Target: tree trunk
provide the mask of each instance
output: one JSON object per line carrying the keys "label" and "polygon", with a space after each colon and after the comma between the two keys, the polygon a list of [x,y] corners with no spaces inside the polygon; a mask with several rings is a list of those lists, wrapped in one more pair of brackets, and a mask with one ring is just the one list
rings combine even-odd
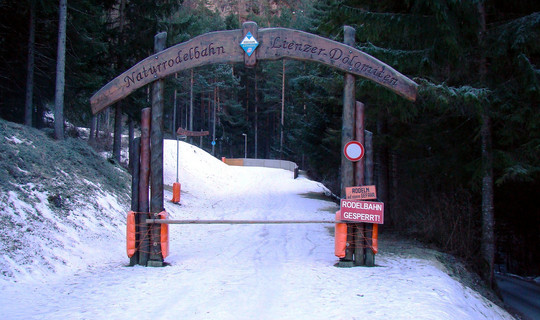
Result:
{"label": "tree trunk", "polygon": [[100,114],[96,115],[95,116],[96,120],[95,122],[96,126],[95,133],[95,139],[98,144],[99,142],[100,136],[99,131],[100,133],[101,125],[100,118],[102,118],[102,115]]}
{"label": "tree trunk", "polygon": [[104,135],[107,142],[109,141],[111,131],[110,124],[110,108],[107,108],[107,109],[103,111],[104,123]]}
{"label": "tree trunk", "polygon": [[95,139],[97,127],[97,117],[96,115],[92,115],[90,127],[90,132],[88,140],[88,144],[91,146],[95,146],[96,139]]}
{"label": "tree trunk", "polygon": [[35,16],[36,6],[35,1],[31,0],[30,3],[30,12],[29,31],[28,50],[27,73],[26,89],[25,104],[25,119],[24,123],[28,126],[32,126],[33,108],[33,93],[34,71],[35,49]]}
{"label": "tree trunk", "polygon": [[64,140],[64,100],[65,78],[65,67],[66,31],[67,9],[67,0],[60,0],[59,5],[59,18],[58,45],[57,56],[56,75],[55,98],[55,138],[58,140]]}
{"label": "tree trunk", "polygon": [[123,101],[119,101],[116,105],[115,110],[115,118],[114,135],[113,148],[113,152],[112,156],[114,160],[120,163],[121,157],[121,150],[122,128],[122,107]]}
{"label": "tree trunk", "polygon": [[[190,86],[190,105],[189,124],[189,130],[192,131],[193,131],[193,99],[194,101],[193,95],[194,75],[193,69],[191,69]],[[190,143],[193,144],[193,137],[190,137]]]}
{"label": "tree trunk", "polygon": [[[495,238],[494,225],[494,201],[493,178],[493,162],[492,137],[490,111],[489,103],[484,103],[482,108],[481,123],[482,175],[482,236],[481,251],[483,259],[485,263],[484,277],[490,288],[494,287]],[[478,4],[478,8],[480,23],[479,42],[481,55],[479,66],[479,73],[481,84],[485,86],[485,81],[487,73],[487,65],[484,47],[486,28],[486,14],[484,4],[481,0]]]}
{"label": "tree trunk", "polygon": [[258,106],[259,102],[258,95],[258,79],[257,70],[258,69],[254,68],[255,72],[255,107],[254,112],[255,110],[254,129],[254,158],[258,158]]}
{"label": "tree trunk", "polygon": [[130,116],[128,119],[128,143],[129,153],[127,154],[131,154],[133,149],[134,149],[134,138],[135,140],[134,131],[134,126],[135,124],[133,118]]}
{"label": "tree trunk", "polygon": [[[217,86],[215,85],[213,92],[213,99],[212,118],[212,143],[211,141],[212,149],[212,155],[215,156],[215,151],[216,131],[216,117],[217,97]],[[214,80],[214,84],[216,82],[215,78]]]}
{"label": "tree trunk", "polygon": [[212,109],[213,97],[214,93],[212,92],[213,93],[208,92],[208,97],[207,112],[208,116],[207,118],[207,122],[206,126],[200,128],[203,130],[203,128],[209,128],[211,124],[212,120]]}
{"label": "tree trunk", "polygon": [[389,190],[389,207],[395,221],[400,221],[399,202],[398,196],[399,192],[399,177],[398,156],[397,151],[388,151],[389,159],[389,171],[388,175],[389,177],[389,182],[388,186]]}
{"label": "tree trunk", "polygon": [[483,259],[486,264],[484,272],[484,276],[488,284],[493,288],[494,276],[495,246],[494,219],[494,203],[493,180],[492,150],[491,121],[488,111],[489,109],[486,104],[483,111],[482,118],[481,136],[482,138],[482,165],[483,169],[482,188],[482,239],[481,250]]}
{"label": "tree trunk", "polygon": [[[121,158],[122,127],[123,101],[119,101],[116,105],[115,110],[115,123],[113,137],[114,135],[113,146],[112,158],[120,164]],[[121,46],[124,44],[123,37],[123,30],[125,18],[125,1],[127,0],[122,0],[120,3],[119,15],[120,21],[118,40],[118,45]],[[123,59],[119,56],[117,56],[117,67],[121,70],[123,70]]]}
{"label": "tree trunk", "polygon": [[[376,176],[377,190],[378,198],[383,202],[387,203],[389,199],[389,195],[388,188],[389,184],[388,171],[388,152],[386,144],[383,141],[376,149],[375,157],[376,169]],[[386,134],[386,120],[382,113],[378,116],[377,123],[377,135],[380,137],[384,137]],[[392,212],[389,212],[389,210],[385,210],[385,226],[391,226],[393,223],[392,216]]]}
{"label": "tree trunk", "polygon": [[280,132],[280,159],[282,159],[283,155],[283,143],[284,139],[283,135],[284,125],[284,115],[285,109],[284,111],[285,103],[285,59],[283,59],[282,74],[282,92],[281,107],[281,111]]}

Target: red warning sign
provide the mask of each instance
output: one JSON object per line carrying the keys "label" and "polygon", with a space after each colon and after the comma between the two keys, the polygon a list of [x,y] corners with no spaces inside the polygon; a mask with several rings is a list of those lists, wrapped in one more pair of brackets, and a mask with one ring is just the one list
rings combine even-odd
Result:
{"label": "red warning sign", "polygon": [[347,159],[353,162],[359,161],[364,155],[365,150],[363,145],[360,142],[356,141],[350,141],[345,145],[344,150],[344,154]]}
{"label": "red warning sign", "polygon": [[380,202],[361,201],[353,200],[341,199],[341,220],[344,221],[363,222],[367,223],[384,224],[384,203]]}
{"label": "red warning sign", "polygon": [[368,200],[377,199],[376,186],[374,185],[370,185],[366,186],[361,186],[347,187],[346,190],[346,199],[351,200]]}

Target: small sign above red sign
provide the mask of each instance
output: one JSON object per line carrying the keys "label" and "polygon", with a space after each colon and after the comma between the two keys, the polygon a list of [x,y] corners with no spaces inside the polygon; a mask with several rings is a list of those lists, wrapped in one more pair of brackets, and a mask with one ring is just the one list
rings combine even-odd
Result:
{"label": "small sign above red sign", "polygon": [[209,131],[190,131],[179,127],[177,131],[177,134],[183,136],[192,136],[190,137],[204,136],[209,135]]}
{"label": "small sign above red sign", "polygon": [[347,187],[346,190],[346,199],[351,200],[368,200],[377,199],[376,186],[374,185],[371,185],[367,186],[363,186]]}
{"label": "small sign above red sign", "polygon": [[384,224],[384,203],[380,202],[361,201],[353,200],[342,199],[341,202],[340,217],[342,221],[363,222],[367,223]]}
{"label": "small sign above red sign", "polygon": [[364,147],[360,142],[356,141],[350,141],[345,145],[344,150],[344,154],[347,159],[354,162],[359,161],[364,155]]}

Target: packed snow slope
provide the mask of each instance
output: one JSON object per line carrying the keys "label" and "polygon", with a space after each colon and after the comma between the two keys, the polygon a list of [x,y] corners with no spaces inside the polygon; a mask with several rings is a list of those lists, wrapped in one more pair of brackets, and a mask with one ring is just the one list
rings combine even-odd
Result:
{"label": "packed snow slope", "polygon": [[[9,270],[0,282],[0,311],[3,319],[329,319],[513,319],[508,313],[450,276],[431,250],[413,247],[413,243],[382,237],[375,267],[337,268],[333,250],[332,225],[170,225],[170,256],[165,259],[170,265],[162,268],[128,267],[128,259],[125,253],[125,215],[109,214],[106,219],[86,219],[84,225],[56,219],[55,239],[63,244],[62,258],[45,271],[35,272],[17,265],[17,261],[1,266]],[[323,196],[328,191],[323,185],[301,176],[295,180],[291,172],[279,169],[228,166],[200,149],[185,143],[180,143],[179,180],[182,184],[181,205],[166,202],[166,209],[173,219],[246,219],[269,220],[300,219],[332,219],[337,206]],[[166,140],[164,150],[164,180],[168,190],[176,178],[176,141]],[[43,246],[22,248],[20,253],[36,251],[48,261],[54,250],[44,250]],[[76,251],[88,252],[90,257],[101,254],[102,260],[73,254],[71,246],[77,234]],[[27,205],[12,200],[9,214],[16,215]],[[172,198],[170,191],[165,191],[165,199]],[[96,196],[95,203],[101,203],[104,199]],[[2,246],[2,255],[10,255]],[[38,263],[28,264],[38,270]],[[96,210],[96,216],[104,213]]]}
{"label": "packed snow slope", "polygon": [[5,121],[0,118],[0,279],[23,281],[43,278],[61,274],[90,265],[106,263],[119,253],[100,249],[120,240],[123,226],[126,207],[129,203],[130,177],[126,170],[112,164],[100,156],[81,139],[67,138],[63,141],[57,141],[51,138],[47,132]]}

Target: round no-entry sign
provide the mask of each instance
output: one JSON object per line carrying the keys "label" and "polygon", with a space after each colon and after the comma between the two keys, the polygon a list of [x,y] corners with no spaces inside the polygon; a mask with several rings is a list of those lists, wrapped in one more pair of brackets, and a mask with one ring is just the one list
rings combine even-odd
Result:
{"label": "round no-entry sign", "polygon": [[364,155],[364,151],[365,153],[364,147],[360,142],[356,141],[350,141],[345,145],[344,150],[344,154],[347,159],[354,162],[359,161]]}

